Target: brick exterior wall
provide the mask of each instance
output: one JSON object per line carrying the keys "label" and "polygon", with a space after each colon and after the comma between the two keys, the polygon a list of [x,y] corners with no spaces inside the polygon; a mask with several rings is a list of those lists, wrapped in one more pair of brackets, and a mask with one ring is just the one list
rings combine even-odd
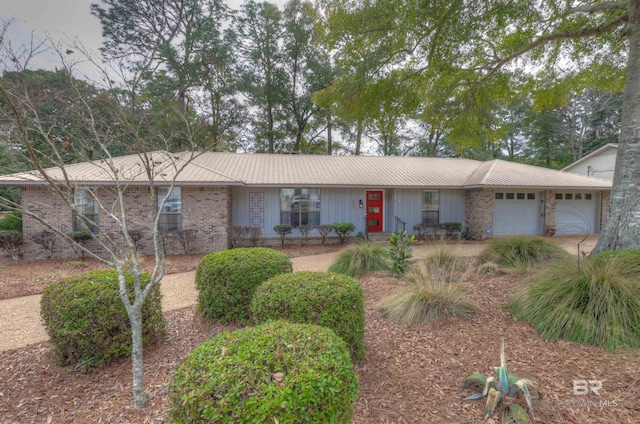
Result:
{"label": "brick exterior wall", "polygon": [[[231,224],[231,190],[226,187],[182,187],[182,230],[193,229],[197,230],[195,241],[191,245],[190,253],[207,253],[227,249],[229,245],[228,229]],[[22,194],[23,206],[56,228],[65,233],[73,230],[73,213],[56,194],[52,193],[45,187],[30,187],[23,187]],[[125,208],[128,220],[129,230],[142,230],[143,236],[140,249],[142,254],[153,254],[153,241],[151,228],[150,197],[149,187],[129,187],[125,194]],[[46,228],[41,223],[25,214],[23,221],[24,244],[22,249],[26,260],[45,259],[45,253],[41,246],[32,241],[30,236]],[[109,234],[117,240],[122,240],[118,223],[109,217],[106,211],[99,209],[99,221],[100,233]],[[77,256],[69,243],[58,237],[54,251],[53,258],[72,258]],[[98,188],[98,197],[104,208],[117,207],[115,191],[106,187]],[[175,240],[170,240],[166,248],[168,254],[184,254],[182,246]],[[107,254],[96,241],[90,241],[88,247],[94,252],[101,255]]]}
{"label": "brick exterior wall", "polygon": [[468,228],[468,239],[483,240],[493,237],[486,232],[487,227],[493,231],[494,189],[471,189],[465,191],[465,221],[464,228]]}
{"label": "brick exterior wall", "polygon": [[556,226],[555,220],[556,198],[555,200],[556,191],[550,190],[544,191],[544,215],[543,219],[544,227],[544,236],[551,236],[555,234]]}

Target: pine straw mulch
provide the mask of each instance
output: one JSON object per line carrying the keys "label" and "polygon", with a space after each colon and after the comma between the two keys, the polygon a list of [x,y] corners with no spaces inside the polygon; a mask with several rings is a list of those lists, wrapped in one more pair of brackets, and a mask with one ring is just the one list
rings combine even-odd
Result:
{"label": "pine straw mulch", "polygon": [[[389,323],[377,314],[376,305],[398,282],[382,273],[361,278],[366,304],[366,357],[355,366],[362,387],[352,423],[483,423],[483,400],[461,402],[475,390],[462,387],[463,379],[473,372],[491,373],[493,366],[499,366],[500,337],[505,336],[507,361],[510,373],[531,379],[544,397],[534,405],[538,423],[636,423],[640,414],[640,350],[626,350],[610,353],[599,348],[561,341],[546,342],[528,325],[515,321],[503,307],[517,283],[518,277],[504,276],[474,278],[469,283],[470,293],[480,312],[471,320],[450,319],[424,328],[406,328]],[[71,367],[58,367],[52,363],[52,347],[46,342],[24,348],[0,353],[0,423],[159,423],[164,422],[167,383],[178,361],[215,331],[194,318],[194,308],[187,308],[167,313],[168,337],[162,343],[145,349],[146,387],[151,397],[145,408],[137,411],[131,407],[131,380],[130,363],[126,361],[87,372]],[[573,396],[571,382],[576,379],[603,380],[600,396]]]}
{"label": "pine straw mulch", "polygon": [[[46,285],[69,277],[82,274],[94,269],[107,269],[106,265],[100,263],[94,259],[56,259],[32,261],[24,261],[14,262],[8,255],[0,256],[0,300],[37,294],[41,294]],[[281,251],[291,258],[333,252],[345,247],[340,244],[312,245],[287,244],[283,246],[274,246],[273,249]],[[172,255],[167,257],[167,265],[166,274],[172,274],[186,272],[195,270],[199,261],[202,257],[201,253],[188,255]],[[146,257],[141,260],[144,270],[151,272],[154,261],[152,257]]]}

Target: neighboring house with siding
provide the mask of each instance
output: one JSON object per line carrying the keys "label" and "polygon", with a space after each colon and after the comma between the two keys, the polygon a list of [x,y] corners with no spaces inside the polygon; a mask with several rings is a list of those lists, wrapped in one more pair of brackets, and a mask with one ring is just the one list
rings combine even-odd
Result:
{"label": "neighboring house with siding", "polygon": [[591,152],[561,170],[568,172],[589,176],[610,180],[613,180],[617,156],[618,147],[618,143],[609,143]]}
{"label": "neighboring house with siding", "polygon": [[[293,227],[349,221],[355,224],[356,232],[392,232],[398,219],[404,222],[409,233],[417,223],[462,222],[470,238],[481,239],[510,234],[543,235],[555,231],[560,232],[598,233],[609,197],[610,181],[543,168],[498,160],[484,162],[454,158],[339,156],[271,154],[241,154],[208,152],[196,157],[177,178],[174,190],[162,211],[161,230],[166,231],[193,229],[198,231],[191,249],[199,254],[229,248],[229,228],[236,225],[260,227],[264,238],[276,240],[277,235],[272,228],[277,224],[289,224]],[[76,200],[97,224],[96,232],[117,233],[115,224],[104,211],[94,206],[94,194],[104,206],[113,203],[112,179],[98,161],[69,165],[64,169],[74,185]],[[22,186],[23,206],[65,232],[74,230],[74,215],[47,188],[41,177],[31,173],[0,176],[0,184]],[[147,239],[142,248],[149,251],[151,236],[148,205],[149,183],[140,171],[141,161],[135,154],[113,159],[121,177],[129,182],[125,198],[132,229],[144,231]],[[31,259],[42,257],[41,249],[30,240],[30,236],[44,228],[36,221],[25,215],[23,223],[25,257]],[[577,211],[569,229],[562,226],[567,222],[556,215],[556,205],[573,201]],[[166,192],[166,179],[173,177],[165,172],[154,180],[157,190]],[[56,257],[74,256],[71,249],[60,244]],[[52,169],[48,175],[55,180],[61,178],[60,170]],[[162,163],[164,152],[154,152],[154,161]],[[167,253],[179,253],[179,249],[173,245]]]}
{"label": "neighboring house with siding", "polygon": [[[609,143],[589,153],[566,167],[562,169],[562,171],[599,178],[612,181],[614,176],[618,147],[618,143]],[[591,222],[591,218],[594,212],[592,208],[584,202],[577,201],[573,193],[565,193],[563,194],[556,194],[557,198],[556,203],[556,223],[559,234],[582,234],[579,222]]]}

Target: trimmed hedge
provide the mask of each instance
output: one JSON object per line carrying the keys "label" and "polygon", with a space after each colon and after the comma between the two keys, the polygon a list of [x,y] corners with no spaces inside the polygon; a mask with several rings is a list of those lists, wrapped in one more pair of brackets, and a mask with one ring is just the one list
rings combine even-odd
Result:
{"label": "trimmed hedge", "polygon": [[199,262],[196,272],[196,286],[198,290],[198,302],[197,311],[202,314],[203,320],[212,321],[247,323],[250,318],[250,302],[256,288],[262,283],[272,277],[280,274],[292,272],[292,264],[288,257],[284,254],[268,248],[238,248],[205,255]]}
{"label": "trimmed hedge", "polygon": [[18,231],[8,230],[0,230],[0,250],[4,251],[10,255],[15,262],[19,260],[20,251],[23,244],[23,236],[22,232]]}
{"label": "trimmed hedge", "polygon": [[338,222],[331,225],[332,230],[339,236],[341,243],[345,242],[347,236],[355,230],[355,225],[350,222]]}
{"label": "trimmed hedge", "polygon": [[14,211],[0,219],[0,231],[15,231],[22,232],[22,213]]}
{"label": "trimmed hedge", "polygon": [[363,291],[358,281],[345,275],[332,273],[303,271],[291,274],[280,275],[270,279],[257,288],[251,304],[252,318],[258,323],[281,319],[297,323],[310,323],[328,327],[345,340],[354,359],[362,359],[365,350],[363,342],[365,313]]}
{"label": "trimmed hedge", "polygon": [[168,421],[174,423],[212,422],[221,423],[349,423],[353,413],[352,404],[357,400],[359,389],[357,376],[351,364],[346,344],[329,329],[309,324],[294,324],[282,321],[275,321],[256,327],[251,327],[233,332],[223,332],[194,349],[175,371],[168,390],[169,410],[167,416]]}
{"label": "trimmed hedge", "polygon": [[[116,270],[96,270],[86,274],[69,278],[46,286],[41,299],[41,314],[47,332],[55,348],[58,364],[63,365],[77,363],[88,365],[99,365],[131,354],[131,330],[128,316],[119,294],[118,276]],[[156,285],[149,295],[143,307],[143,343],[152,342],[165,335],[165,323],[162,313],[160,288]],[[130,298],[134,298],[133,289],[133,277],[127,274],[126,279]],[[150,274],[142,274],[142,287],[149,283]]]}

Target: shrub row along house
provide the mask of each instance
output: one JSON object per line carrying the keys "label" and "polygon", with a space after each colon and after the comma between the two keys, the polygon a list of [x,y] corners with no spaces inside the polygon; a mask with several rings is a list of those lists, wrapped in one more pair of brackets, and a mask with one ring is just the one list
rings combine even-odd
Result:
{"label": "shrub row along house", "polygon": [[[402,224],[410,234],[416,224],[460,222],[466,235],[475,240],[510,234],[548,235],[597,233],[606,214],[611,184],[607,180],[499,160],[485,162],[455,158],[337,156],[274,154],[245,154],[208,152],[195,157],[178,176],[161,213],[160,230],[166,232],[197,230],[191,248],[193,252],[203,253],[226,249],[230,246],[229,235],[231,226],[261,227],[263,239],[278,238],[272,227],[278,224],[287,224],[293,227],[348,222],[355,224],[356,232],[391,232]],[[101,161],[93,161],[65,166],[66,174],[75,191],[75,201],[96,225],[92,232],[116,232],[115,223],[103,208],[114,203],[113,177]],[[0,185],[13,185],[22,187],[22,206],[62,231],[73,231],[77,221],[72,212],[47,187],[47,182],[34,172],[0,176]],[[121,181],[127,181],[125,196],[131,228],[143,234],[142,251],[148,251],[152,248],[149,203],[151,188],[146,174],[139,171],[143,164],[136,154],[113,159]],[[23,224],[25,259],[43,258],[42,249],[32,241],[32,236],[45,228],[39,222],[25,214]],[[173,175],[166,170],[153,178],[158,197],[166,195]],[[71,257],[74,253],[66,243],[59,243],[53,257]],[[48,171],[49,179],[62,181],[63,177],[59,169],[52,169]],[[151,154],[155,163],[161,163],[168,153],[160,151]],[[168,246],[168,253],[180,253],[180,246]]]}

